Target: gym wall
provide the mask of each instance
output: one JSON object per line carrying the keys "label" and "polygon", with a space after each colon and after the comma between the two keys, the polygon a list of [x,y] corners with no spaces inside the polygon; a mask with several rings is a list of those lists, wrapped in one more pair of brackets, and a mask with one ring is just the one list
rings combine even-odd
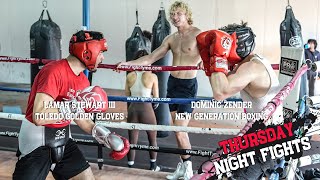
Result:
{"label": "gym wall", "polygon": [[[280,43],[279,26],[284,17],[287,4],[287,0],[186,0],[189,4],[193,11],[194,21],[194,25],[198,27],[202,30],[214,29],[234,22],[238,23],[242,20],[247,21],[252,28],[256,35],[257,46],[255,52],[260,54],[265,57],[272,63],[279,63],[280,57]],[[161,0],[90,0],[90,29],[104,32],[110,49],[105,54],[105,59],[103,63],[112,64],[125,60],[125,41],[130,35],[136,23],[135,11],[137,6],[139,13],[139,23],[142,29],[151,31],[159,11]],[[30,57],[30,44],[29,35],[31,25],[39,19],[42,9],[42,0],[28,0],[21,4],[21,0],[1,0],[0,23],[1,21],[0,36],[0,55],[5,56],[26,57]],[[59,25],[62,33],[62,57],[68,57],[68,42],[71,35],[82,28],[82,0],[47,0],[48,9],[50,13],[52,20]],[[319,12],[320,14],[320,2],[316,0],[300,1],[302,0],[290,0],[295,16],[301,23],[304,44],[310,38],[320,39],[318,34],[320,25]],[[30,83],[30,71],[29,64],[16,63],[0,63],[0,82],[17,83]],[[103,69],[99,69],[99,71],[93,75],[93,84],[112,89],[124,89],[125,79],[125,72],[117,73],[111,70]],[[208,80],[201,70],[198,74],[199,88],[198,96],[212,96]],[[173,0],[163,0],[167,15],[169,6],[175,1]],[[173,34],[176,30],[175,26],[171,26]]]}

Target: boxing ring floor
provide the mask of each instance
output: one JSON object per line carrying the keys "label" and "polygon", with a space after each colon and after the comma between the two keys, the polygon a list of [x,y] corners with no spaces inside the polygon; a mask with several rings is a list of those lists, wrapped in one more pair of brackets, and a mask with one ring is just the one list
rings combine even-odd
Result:
{"label": "boxing ring floor", "polygon": [[[97,164],[93,163],[90,163],[91,167],[96,180],[106,180],[104,179],[113,180],[124,180],[122,179],[131,180],[146,180],[161,179],[165,179],[165,176],[169,173],[167,172],[154,172],[147,170],[132,168],[119,167],[119,166],[104,165],[101,170],[99,170]],[[2,151],[0,151],[0,180],[7,180],[12,179],[12,173],[13,173],[16,161],[15,154],[14,152]],[[49,180],[54,180],[54,179],[50,172],[46,179]]]}
{"label": "boxing ring floor", "polygon": [[[97,147],[93,146],[79,145],[79,147],[91,163],[91,166],[97,179],[109,179],[113,180],[122,179],[164,179],[168,172],[173,172],[179,160],[179,156],[175,154],[162,153],[158,153],[157,164],[162,168],[161,172],[154,172],[147,170],[149,166],[149,153],[146,151],[142,151],[136,150],[136,158],[134,168],[127,168],[127,161],[126,157],[120,161],[116,161],[109,158],[108,159],[109,149],[103,147],[104,165],[100,171],[96,162],[97,158]],[[12,179],[12,173],[16,162],[15,151],[17,148],[17,138],[7,137],[0,136],[0,179]],[[217,142],[226,139],[233,137],[234,136],[222,135],[194,134],[190,132],[189,137],[192,145],[192,149],[213,150],[217,149]],[[3,106],[20,106],[23,114],[25,113],[27,101],[29,93],[0,91],[0,111],[3,112]],[[239,122],[229,120],[219,121],[209,121],[191,120],[188,126],[199,127],[232,128],[233,129],[240,128],[244,125],[245,121]],[[170,147],[177,148],[176,140],[173,132],[167,138],[157,138],[158,147]],[[311,143],[312,149],[306,152],[304,155],[314,154],[320,152],[320,140],[319,136],[313,136]],[[19,121],[0,119],[0,128],[14,126],[19,127]],[[203,162],[209,158],[206,157],[193,156],[192,159],[194,171],[198,169],[202,162]],[[113,109],[109,109],[109,112],[124,112],[126,116],[126,102],[116,102],[116,107]],[[117,96],[124,96],[124,91],[105,89],[108,95]],[[146,133],[142,131],[139,134],[139,139],[138,144],[148,144]],[[0,83],[0,86],[24,88],[31,88],[27,85],[17,85]],[[127,130],[109,128],[125,137],[129,137]],[[72,125],[72,132],[77,133],[84,133],[77,127]],[[195,109],[195,112],[210,112],[213,110],[207,109]],[[319,163],[318,165],[307,166],[301,169],[320,168]],[[227,109],[230,111],[240,111],[233,109]],[[48,176],[48,179],[53,179],[52,176]],[[226,108],[220,111],[226,112]]]}

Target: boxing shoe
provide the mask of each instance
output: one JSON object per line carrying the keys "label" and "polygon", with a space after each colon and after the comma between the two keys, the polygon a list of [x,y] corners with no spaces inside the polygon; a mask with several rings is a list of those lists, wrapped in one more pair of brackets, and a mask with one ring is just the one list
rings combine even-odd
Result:
{"label": "boxing shoe", "polygon": [[161,170],[160,166],[156,166],[153,170],[152,168],[151,171],[159,172]]}
{"label": "boxing shoe", "polygon": [[190,161],[186,161],[182,163],[180,161],[179,163],[176,170],[173,174],[167,175],[166,179],[167,178],[169,180],[176,180],[181,179],[188,180],[192,178],[193,174],[192,166],[192,162]]}
{"label": "boxing shoe", "polygon": [[161,167],[157,165],[156,160],[150,160],[150,166],[149,170],[157,172],[161,170]]}
{"label": "boxing shoe", "polygon": [[184,165],[180,162],[179,162],[176,169],[174,173],[172,174],[167,175],[166,178],[169,180],[177,180],[181,178],[183,178],[185,171],[185,166],[182,166]]}
{"label": "boxing shoe", "polygon": [[183,178],[185,180],[190,180],[192,177],[193,176],[192,163],[191,161],[185,161],[183,164],[183,165],[185,168],[185,170]]}

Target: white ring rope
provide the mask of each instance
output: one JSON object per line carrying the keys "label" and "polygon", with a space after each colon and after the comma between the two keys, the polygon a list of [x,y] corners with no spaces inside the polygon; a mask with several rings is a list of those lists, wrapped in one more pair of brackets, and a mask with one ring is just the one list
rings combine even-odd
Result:
{"label": "white ring rope", "polygon": [[213,128],[208,128],[192,127],[176,126],[156,125],[147,124],[133,123],[128,123],[122,122],[118,123],[102,121],[98,121],[95,123],[99,123],[106,127],[123,129],[134,130],[145,130],[164,131],[184,132],[195,133],[203,134],[230,135],[236,135],[239,131],[241,129],[233,129]]}
{"label": "white ring rope", "polygon": [[[0,118],[5,119],[15,120],[24,121],[22,120],[27,120],[25,117],[25,115],[21,114],[8,113],[0,112]],[[72,121],[71,123],[72,125],[76,125],[77,124]]]}
{"label": "white ring rope", "polygon": [[[132,130],[142,130],[163,131],[184,132],[192,133],[205,134],[227,135],[237,135],[240,129],[241,128],[237,129],[215,128],[211,128],[191,127],[178,126],[156,125],[146,124],[136,123],[116,122],[106,121],[97,121],[95,122],[103,125],[103,126],[111,128],[125,129]],[[20,114],[6,113],[0,112],[0,118],[6,119],[17,120],[27,120],[24,115]],[[311,109],[310,109],[312,113],[318,112],[319,114],[319,110]],[[320,116],[318,113],[317,116],[318,116],[317,121],[320,121]],[[72,120],[72,124],[75,125],[75,124]],[[318,124],[316,121],[314,124]]]}
{"label": "white ring rope", "polygon": [[[101,124],[106,127],[123,129],[134,130],[144,130],[165,131],[183,132],[196,133],[206,134],[227,135],[236,135],[239,131],[241,129],[232,129],[214,128],[210,128],[190,127],[176,126],[156,125],[145,124],[135,123],[117,122],[103,121],[97,121],[95,122]],[[27,120],[24,115],[19,114],[5,113],[1,112],[0,114],[0,118],[6,119],[17,120]],[[72,124],[76,124],[73,122],[72,120]]]}
{"label": "white ring rope", "polygon": [[[155,125],[144,124],[132,123],[128,123],[122,122],[120,123],[100,121],[95,122],[99,123],[107,127],[125,129],[131,130],[135,129],[136,130],[147,130],[168,131],[182,132],[199,133],[203,133],[221,135],[236,135],[239,131],[239,129],[208,128],[188,127],[175,126]],[[299,167],[320,163],[320,154],[312,154],[314,155],[309,155],[299,158]],[[20,114],[6,113],[0,112],[0,118],[4,119],[17,120],[27,120],[24,115]],[[319,114],[319,110],[313,109],[310,108],[311,112],[313,113],[318,112]],[[320,115],[318,114],[316,115],[318,116],[317,120],[320,120]],[[73,121],[72,124],[76,124]]]}
{"label": "white ring rope", "polygon": [[[237,129],[215,128],[211,128],[191,127],[178,126],[156,125],[146,124],[136,123],[116,122],[106,121],[96,121],[96,123],[99,123],[105,126],[105,127],[122,129],[135,130],[142,130],[163,131],[183,132],[194,133],[203,134],[230,135],[237,135],[240,129],[241,128]],[[0,112],[0,118],[6,119],[17,120],[27,120],[24,115],[20,114],[6,113]],[[317,117],[317,121],[320,121],[320,117],[319,110],[314,109],[310,108],[310,111],[315,114],[318,118]],[[316,122],[313,124],[317,124],[320,123],[320,122]],[[75,125],[75,124],[72,120],[72,124]]]}

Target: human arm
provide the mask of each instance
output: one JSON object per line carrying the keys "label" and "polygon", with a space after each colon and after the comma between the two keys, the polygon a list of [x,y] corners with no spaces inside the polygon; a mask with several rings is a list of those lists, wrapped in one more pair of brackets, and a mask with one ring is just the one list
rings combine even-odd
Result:
{"label": "human arm", "polygon": [[129,75],[131,74],[128,74],[126,79],[125,88],[125,94],[127,97],[132,95],[131,94],[131,93],[129,85]]}
{"label": "human arm", "polygon": [[74,120],[74,121],[82,130],[88,134],[92,134],[92,130],[95,124],[93,121],[93,119],[83,119],[79,120]]}
{"label": "human arm", "polygon": [[158,78],[156,74],[153,74],[153,80],[152,93],[153,97],[158,98],[159,96],[158,80]]}
{"label": "human arm", "polygon": [[112,150],[109,155],[112,159],[119,160],[123,158],[128,153],[130,149],[130,145],[129,141],[125,138],[113,132],[113,133],[108,129],[102,125],[100,124],[94,124],[93,121],[89,120],[75,120],[75,123],[83,130],[87,133],[92,135],[98,142],[99,144],[103,144],[104,145]]}
{"label": "human arm", "polygon": [[36,114],[44,113],[42,114],[51,113],[59,113],[59,109],[57,108],[46,108],[45,104],[48,104],[54,102],[54,99],[49,95],[45,93],[36,93],[33,109],[33,123],[38,126],[40,126],[48,124],[52,124],[57,122],[61,120],[59,119],[46,119],[38,118],[40,117]]}
{"label": "human arm", "polygon": [[259,69],[257,63],[250,61],[252,62],[246,62],[240,65],[235,72],[230,74],[227,77],[224,73],[220,72],[214,72],[209,78],[212,89],[214,99],[219,100],[223,100],[239,92],[252,82],[258,75],[257,69]]}
{"label": "human arm", "polygon": [[169,36],[165,38],[161,45],[150,54],[145,56],[143,56],[135,60],[125,62],[121,62],[117,64],[117,68],[118,68],[122,65],[148,65],[152,64],[158,60],[164,57],[169,50],[170,48],[169,42],[170,36]]}
{"label": "human arm", "polygon": [[59,71],[56,70],[58,69],[48,68],[46,65],[38,74],[35,83],[36,88],[33,88],[31,94],[30,92],[30,96],[34,93],[35,93],[33,102],[32,101],[32,96],[29,101],[28,105],[32,105],[33,104],[32,115],[32,121],[35,125],[40,126],[55,123],[63,119],[54,119],[42,118],[37,115],[45,115],[46,118],[49,113],[59,113],[59,109],[57,108],[53,108],[53,106],[48,106],[51,104],[55,103],[56,99],[59,95],[60,91],[59,87],[61,87],[62,83],[61,75]]}
{"label": "human arm", "polygon": [[[100,124],[96,124],[90,119],[79,119],[74,121],[79,127],[87,133],[92,135],[98,142],[98,143],[103,144],[107,147],[111,149],[110,157],[116,160],[122,159],[128,152],[130,148],[130,144],[127,139],[121,136],[114,133],[111,133],[109,129]],[[90,86],[83,91],[79,95],[80,99],[88,103],[93,102],[101,102],[107,105],[108,103],[108,98],[106,93],[103,89],[98,86]],[[84,109],[85,112],[90,113],[94,112],[95,113],[104,113],[107,111],[107,107],[101,107],[103,108],[96,109],[92,108]]]}
{"label": "human arm", "polygon": [[196,37],[198,49],[203,63],[204,69],[206,75],[210,77],[213,72],[222,72],[226,74],[228,73],[228,61],[227,59],[229,55],[233,41],[232,37],[227,33],[219,30],[213,30],[209,31],[206,31],[201,33]]}
{"label": "human arm", "polygon": [[[131,93],[129,85],[130,82],[129,82],[131,75],[131,74],[130,72],[127,76],[125,86],[125,95],[128,97],[132,96],[131,95]],[[129,107],[130,103],[131,102],[127,102],[127,106]]]}
{"label": "human arm", "polygon": [[238,92],[246,87],[252,80],[254,76],[251,71],[253,67],[252,62],[243,63],[234,73],[227,76],[228,72],[229,64],[229,57],[230,51],[234,50],[235,46],[236,38],[232,36],[225,32],[217,30],[212,30],[200,33],[197,37],[197,43],[200,54],[204,65],[204,69],[206,74],[209,78],[213,93],[213,97],[217,100],[222,100],[227,98]]}
{"label": "human arm", "polygon": [[[158,83],[158,79],[157,75],[153,74],[152,73],[153,77],[153,81],[152,90],[152,94],[154,98],[159,98],[159,92]],[[154,110],[158,108],[159,104],[160,103],[152,103],[152,106]]]}
{"label": "human arm", "polygon": [[[107,94],[101,87],[97,86],[89,86],[80,92],[76,98],[77,99],[87,104],[96,103],[102,103],[106,105],[99,108],[90,108],[90,106],[82,111],[88,113],[104,113],[107,111],[108,107],[108,98]],[[89,134],[93,133],[92,132],[92,130],[95,125],[93,121],[93,119],[75,119],[74,122],[84,131]]]}

